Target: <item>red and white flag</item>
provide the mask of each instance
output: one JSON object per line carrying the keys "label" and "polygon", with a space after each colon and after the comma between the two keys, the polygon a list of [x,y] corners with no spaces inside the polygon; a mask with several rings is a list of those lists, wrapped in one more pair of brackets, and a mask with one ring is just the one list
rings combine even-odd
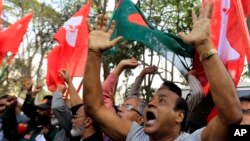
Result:
{"label": "red and white flag", "polygon": [[87,59],[88,45],[88,37],[89,35],[86,20],[89,14],[91,6],[92,0],[88,0],[90,1],[76,13],[67,21],[64,24],[55,35],[54,38],[59,44],[61,46],[62,50],[60,57],[61,63],[62,63],[61,67],[66,68],[67,63],[68,64],[72,76],[82,77],[84,73],[84,69],[86,64]]}
{"label": "red and white flag", "polygon": [[60,67],[58,62],[60,61],[58,59],[61,51],[61,47],[60,46],[56,46],[49,54],[48,52],[47,62],[48,60],[47,65],[47,69],[46,82],[48,89],[52,92],[54,92],[56,89],[58,84],[63,84],[64,86],[64,80],[59,76],[59,72],[58,72]]}
{"label": "red and white flag", "polygon": [[[242,71],[243,71],[245,55],[246,54],[245,49],[250,47],[245,43],[246,39],[242,33],[246,32],[246,28],[244,28],[242,22],[247,22],[241,20],[246,18],[243,13],[241,15],[237,12],[243,8],[238,6],[237,2],[242,2],[238,0],[214,0],[213,12],[211,24],[211,36],[214,46],[218,50],[218,54],[228,71],[231,75],[233,79],[236,87],[237,86],[241,76]],[[198,73],[197,77],[201,82],[204,89],[205,95],[209,91],[209,87],[208,82],[201,64],[198,60],[198,54],[196,54],[194,61],[194,68]],[[216,111],[214,108],[212,112],[207,119],[209,120],[216,115]],[[246,9],[249,8],[249,5],[244,8]],[[246,15],[248,12],[244,10]],[[244,1],[249,2],[248,0]]]}
{"label": "red and white flag", "polygon": [[49,54],[48,59],[48,69],[46,78],[48,89],[53,92],[58,84],[64,84],[62,79],[59,76],[59,70],[64,69],[68,69],[71,73],[71,77],[83,77],[87,59],[88,47],[88,39],[89,35],[86,20],[89,14],[91,6],[92,0],[89,0],[89,2],[77,12],[67,21],[64,24],[54,36],[54,38],[59,44],[59,46],[53,49],[51,53]]}
{"label": "red and white flag", "polygon": [[[237,9],[239,8],[236,4],[236,0],[214,0],[213,14],[211,24],[211,35],[214,45],[218,51],[218,53],[221,59],[225,65],[232,77],[236,86],[237,86],[238,82],[239,82],[244,65],[245,51],[246,46],[245,46],[244,42],[244,38],[241,33],[246,32],[241,28],[242,24],[240,20],[241,19],[237,13]],[[207,79],[205,75],[205,73],[201,64],[198,59],[198,54],[196,54],[194,61],[194,68],[199,73],[195,76],[200,80],[202,85],[204,89],[204,92],[207,93],[209,88]]]}

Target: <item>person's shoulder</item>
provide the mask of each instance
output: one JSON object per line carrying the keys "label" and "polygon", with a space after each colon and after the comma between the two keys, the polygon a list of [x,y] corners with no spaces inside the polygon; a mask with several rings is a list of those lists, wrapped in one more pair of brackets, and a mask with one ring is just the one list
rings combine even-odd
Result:
{"label": "person's shoulder", "polygon": [[204,128],[205,127],[201,128],[197,130],[191,134],[184,132],[182,132],[178,138],[173,141],[201,141],[201,134]]}
{"label": "person's shoulder", "polygon": [[129,132],[127,136],[126,141],[132,141],[136,140],[141,141],[149,141],[149,139],[148,135],[144,133],[144,129],[143,126],[139,125],[137,122],[133,122]]}

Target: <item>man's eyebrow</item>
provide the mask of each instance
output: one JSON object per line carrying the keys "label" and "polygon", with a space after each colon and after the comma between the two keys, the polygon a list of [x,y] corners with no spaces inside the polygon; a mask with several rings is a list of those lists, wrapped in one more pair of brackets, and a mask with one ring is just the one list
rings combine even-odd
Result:
{"label": "man's eyebrow", "polygon": [[158,97],[168,98],[167,97],[165,94],[158,94]]}

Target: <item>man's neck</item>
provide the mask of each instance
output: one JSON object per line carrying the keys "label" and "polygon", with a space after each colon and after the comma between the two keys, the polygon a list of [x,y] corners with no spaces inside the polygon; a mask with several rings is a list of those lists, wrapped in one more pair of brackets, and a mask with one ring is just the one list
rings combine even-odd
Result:
{"label": "man's neck", "polygon": [[181,131],[176,131],[176,132],[172,130],[173,131],[169,134],[166,133],[161,135],[159,134],[152,136],[150,136],[150,141],[173,141],[179,137],[181,133]]}
{"label": "man's neck", "polygon": [[95,134],[96,132],[96,130],[92,127],[93,128],[89,128],[85,129],[83,133],[82,134],[81,139],[85,139]]}

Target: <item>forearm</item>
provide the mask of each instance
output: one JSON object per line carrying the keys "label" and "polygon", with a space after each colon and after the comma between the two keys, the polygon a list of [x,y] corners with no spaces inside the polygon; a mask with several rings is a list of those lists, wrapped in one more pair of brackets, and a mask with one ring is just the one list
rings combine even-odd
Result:
{"label": "forearm", "polygon": [[68,92],[70,95],[70,104],[73,106],[77,105],[82,103],[82,101],[75,88],[72,82],[70,81],[68,84]]}
{"label": "forearm", "polygon": [[[215,104],[218,110],[218,115],[222,121],[223,122],[227,124],[231,124],[231,122],[234,122],[241,119],[241,115],[240,104],[237,96],[236,89],[235,87],[232,79],[228,72],[224,66],[224,65],[217,54],[215,54],[208,59],[203,61],[202,62],[204,68],[209,82],[212,95]],[[211,40],[209,43],[205,44],[204,48],[207,50],[213,47]],[[200,54],[202,53],[198,51]],[[230,106],[230,110],[228,109]]]}
{"label": "forearm", "polygon": [[118,64],[112,72],[114,74],[118,75],[118,76],[123,72],[124,68],[124,66],[120,64]]}
{"label": "forearm", "polygon": [[100,79],[100,75],[101,59],[101,55],[96,53],[96,52],[89,51],[88,56],[86,68],[85,73],[84,86],[84,90],[83,99],[84,97],[85,110],[86,108],[88,113],[92,115],[93,114],[103,105],[103,100],[102,89]]}
{"label": "forearm", "polygon": [[143,80],[145,75],[141,76],[143,75],[138,75],[140,76],[136,77],[135,82],[134,82],[130,91],[129,95],[132,95],[139,96],[141,84]]}
{"label": "forearm", "polygon": [[107,108],[112,108],[113,110],[113,95],[115,92],[115,87],[119,77],[119,75],[115,74],[112,72],[111,72],[102,85],[103,94],[104,98],[104,103]]}
{"label": "forearm", "polygon": [[70,133],[70,131],[72,127],[71,120],[72,120],[72,116],[69,110],[64,102],[62,95],[60,92],[57,92],[53,93],[52,103],[52,107],[51,107],[53,111],[56,118],[58,119],[61,126],[67,133]]}
{"label": "forearm", "polygon": [[33,98],[32,93],[27,93],[24,103],[21,109],[24,113],[25,115],[31,119],[34,119],[36,115],[36,107],[34,103],[34,96]]}

